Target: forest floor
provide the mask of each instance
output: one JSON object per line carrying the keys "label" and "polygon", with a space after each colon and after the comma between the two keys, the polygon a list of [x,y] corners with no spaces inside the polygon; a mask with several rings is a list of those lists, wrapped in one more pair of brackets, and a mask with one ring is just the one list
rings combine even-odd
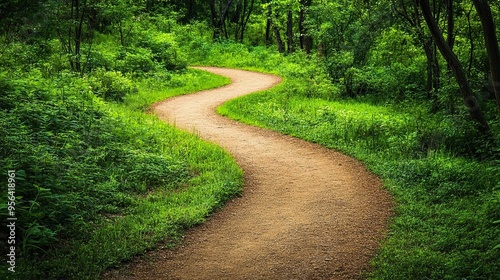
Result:
{"label": "forest floor", "polygon": [[206,67],[198,68],[229,77],[233,83],[220,88],[177,97],[155,104],[152,108],[160,118],[183,129],[197,134],[204,139],[216,143],[233,155],[244,172],[245,185],[241,197],[235,198],[201,225],[187,231],[180,246],[175,249],[156,249],[127,263],[123,267],[105,272],[102,279],[363,279],[370,270],[370,261],[379,249],[393,211],[394,202],[377,177],[368,172],[361,163],[338,152],[298,139],[267,130],[241,124],[218,115],[214,109],[229,99],[269,88],[280,83],[281,79],[275,76],[240,70]]}

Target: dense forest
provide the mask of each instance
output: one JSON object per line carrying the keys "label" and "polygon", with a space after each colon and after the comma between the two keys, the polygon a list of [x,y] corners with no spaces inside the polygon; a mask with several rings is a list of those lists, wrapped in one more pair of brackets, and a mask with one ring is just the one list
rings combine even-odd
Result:
{"label": "dense forest", "polygon": [[[4,186],[0,200],[2,279],[96,279],[106,269],[157,246],[176,246],[183,230],[199,223],[229,199],[240,193],[243,186],[242,171],[222,149],[165,124],[147,113],[150,104],[169,97],[228,84],[227,79],[187,67],[191,65],[212,65],[256,70],[281,75],[285,82],[272,90],[237,99],[219,108],[219,113],[250,124],[265,127],[337,149],[364,162],[371,171],[380,176],[398,204],[388,234],[373,264],[372,279],[494,279],[500,275],[500,57],[499,42],[500,2],[484,0],[207,0],[46,0],[42,1],[12,0],[0,2],[0,165]],[[15,232],[6,230],[15,217]]]}

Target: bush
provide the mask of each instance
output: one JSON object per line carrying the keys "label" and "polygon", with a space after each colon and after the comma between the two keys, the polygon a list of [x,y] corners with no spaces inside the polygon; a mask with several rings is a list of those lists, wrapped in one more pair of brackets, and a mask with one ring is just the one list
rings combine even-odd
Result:
{"label": "bush", "polygon": [[298,52],[287,57],[288,63],[280,65],[278,69],[283,76],[287,77],[287,90],[297,95],[301,95],[310,98],[319,98],[328,100],[332,100],[339,97],[339,90],[333,85],[324,68],[319,67],[314,62],[318,61],[314,57],[308,58],[303,52]]}
{"label": "bush", "polygon": [[178,70],[186,68],[187,64],[187,60],[184,55],[177,46],[172,34],[166,33],[159,33],[151,35],[144,40],[140,42],[140,46],[147,49],[151,50],[153,60],[162,65],[165,69],[170,70]]}
{"label": "bush", "polygon": [[416,99],[424,97],[425,87],[424,78],[420,69],[410,65],[404,65],[400,63],[394,63],[389,66],[365,66],[361,68],[352,67],[347,70],[345,76],[341,81],[344,85],[344,94],[349,97],[353,97],[367,95],[371,95],[381,100],[386,100],[399,101]]}
{"label": "bush", "polygon": [[[122,131],[127,131],[126,123],[114,118],[100,108],[93,96],[86,90],[86,86],[70,76],[58,82],[66,85],[64,94],[60,94],[53,83],[41,80],[40,73],[35,71],[32,76],[15,79],[0,74],[0,89],[3,93],[0,97],[0,129],[6,133],[0,134],[0,164],[3,174],[7,174],[7,169],[17,170],[16,195],[19,199],[15,206],[20,224],[24,225],[19,234],[23,247],[22,255],[30,255],[32,250],[41,254],[53,240],[75,237],[87,230],[91,230],[92,221],[98,220],[103,211],[114,211],[131,203],[131,195],[164,186],[172,188],[190,176],[184,163],[172,159],[167,156],[154,154],[150,152],[137,152],[136,139]],[[123,92],[123,84],[127,83],[126,90],[131,82],[115,72],[107,72],[102,70],[98,72],[101,76],[101,89],[106,89],[107,96],[116,97],[115,92]],[[7,211],[2,211],[0,215],[4,223]],[[0,205],[7,205],[4,196],[0,200]],[[106,79],[113,80],[108,85]]]}
{"label": "bush", "polygon": [[325,66],[329,75],[334,82],[339,82],[346,75],[346,71],[352,67],[354,63],[354,54],[349,51],[339,51],[329,56],[322,58],[322,62]]}
{"label": "bush", "polygon": [[162,186],[167,186],[173,188],[185,178],[189,177],[189,173],[187,167],[181,162],[177,162],[169,157],[152,153],[131,150],[125,157],[123,163],[127,168],[123,170],[125,175],[118,180],[122,182],[122,188],[126,190],[132,190],[136,192],[143,192],[152,190]]}
{"label": "bush", "polygon": [[132,49],[128,49],[120,56],[124,57],[117,62],[117,69],[123,72],[142,74],[156,70],[158,68],[158,64],[153,60],[153,55],[151,50],[144,48],[136,47]]}
{"label": "bush", "polygon": [[89,80],[92,90],[96,95],[101,97],[107,101],[117,101],[121,102],[125,96],[133,91],[133,86],[132,81],[125,77],[123,75],[121,72],[113,71],[107,71],[103,69],[97,69],[92,75]]}

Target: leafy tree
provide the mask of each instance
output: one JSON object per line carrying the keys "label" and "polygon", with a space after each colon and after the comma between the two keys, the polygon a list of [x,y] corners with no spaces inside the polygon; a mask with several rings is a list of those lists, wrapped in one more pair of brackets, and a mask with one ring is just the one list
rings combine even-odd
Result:
{"label": "leafy tree", "polygon": [[[278,1],[274,1],[269,1],[263,5],[266,10],[267,8],[267,26],[266,30],[272,29],[275,36],[275,40],[277,44],[278,50],[282,53],[286,51],[288,53],[294,53],[296,46],[295,34],[297,19],[302,8],[301,3],[296,0],[282,0]],[[286,38],[286,49],[281,35],[284,31]],[[267,31],[266,38],[270,35]]]}
{"label": "leafy tree", "polygon": [[111,27],[118,31],[121,46],[125,46],[128,45],[129,38],[134,28],[134,21],[136,18],[136,14],[140,12],[145,7],[137,6],[135,1],[119,0],[108,0],[104,1],[100,1],[96,6],[98,9],[99,15],[97,26],[99,23],[101,32],[106,32]]}
{"label": "leafy tree", "polygon": [[246,28],[252,14],[256,5],[255,0],[228,0],[224,1],[220,0],[212,0],[208,1],[210,13],[210,20],[214,31],[213,36],[215,40],[223,38],[227,40],[230,36],[231,30],[232,30],[234,41],[243,41]]}
{"label": "leafy tree", "polygon": [[12,39],[23,40],[29,40],[36,35],[40,35],[40,37],[49,37],[46,20],[48,12],[49,1],[12,0],[14,1],[4,1],[0,2],[0,33],[4,34]]}
{"label": "leafy tree", "polygon": [[426,32],[422,15],[418,7],[417,1],[411,0],[412,1],[402,0],[393,0],[392,7],[394,14],[402,20],[402,24],[410,34],[415,34],[416,39],[421,46],[426,56],[427,86],[428,97],[436,104],[437,102],[437,92],[440,87],[440,67],[437,50],[437,47],[432,36]]}
{"label": "leafy tree", "polygon": [[235,14],[233,20],[235,26],[234,37],[235,41],[243,41],[244,37],[244,33],[249,20],[254,8],[255,0],[240,0],[236,2],[236,7]]}
{"label": "leafy tree", "polygon": [[226,23],[226,20],[228,16],[229,10],[234,0],[221,1],[223,0],[209,0],[209,5],[211,16],[211,22],[214,29],[213,38],[219,40],[222,34],[227,39],[229,38],[228,35]]}
{"label": "leafy tree", "polygon": [[419,0],[419,2],[423,16],[436,43],[441,53],[444,57],[452,70],[457,82],[459,85],[461,94],[465,104],[469,109],[470,114],[472,118],[478,125],[479,129],[483,132],[489,131],[490,128],[478,101],[471,91],[469,83],[464,71],[461,63],[452,49],[450,45],[447,44],[435,19],[432,14],[428,0]]}
{"label": "leafy tree", "polygon": [[483,32],[486,48],[488,55],[489,64],[494,93],[495,93],[497,106],[499,115],[500,117],[500,54],[498,42],[496,35],[496,30],[495,25],[492,14],[491,9],[487,0],[473,0],[473,2],[481,22],[483,28]]}
{"label": "leafy tree", "polygon": [[72,0],[59,4],[57,13],[60,15],[57,22],[60,27],[58,30],[58,34],[63,48],[68,55],[71,69],[82,74],[83,76],[82,57],[82,45],[85,39],[91,39],[92,35],[92,31],[88,23],[89,9],[89,0]]}

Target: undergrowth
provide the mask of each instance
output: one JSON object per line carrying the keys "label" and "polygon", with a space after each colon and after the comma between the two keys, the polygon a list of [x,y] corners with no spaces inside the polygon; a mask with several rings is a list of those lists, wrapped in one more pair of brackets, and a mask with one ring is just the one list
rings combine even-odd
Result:
{"label": "undergrowth", "polygon": [[[369,169],[382,178],[385,186],[393,194],[397,204],[387,237],[373,263],[375,270],[369,277],[373,279],[495,279],[500,273],[500,162],[498,158],[500,123],[493,123],[492,136],[487,139],[480,138],[465,114],[431,113],[430,106],[421,102],[417,106],[415,102],[391,103],[371,102],[369,96],[358,99],[340,99],[341,85],[330,84],[326,81],[314,82],[316,76],[322,76],[321,67],[307,73],[312,60],[298,55],[283,57],[267,56],[262,53],[273,51],[263,49],[238,51],[238,60],[231,58],[236,49],[246,47],[218,45],[204,55],[208,62],[213,60],[212,53],[218,53],[217,57],[229,58],[218,65],[236,66],[281,74],[285,82],[271,90],[238,98],[229,102],[218,108],[219,113],[246,123],[271,129],[342,151],[363,161]],[[310,94],[316,88],[325,88],[325,94]],[[258,60],[259,55],[268,60]]]}
{"label": "undergrowth", "polygon": [[[3,132],[0,137],[2,178],[7,182],[7,170],[16,170],[16,199],[15,212],[17,228],[16,234],[17,254],[16,273],[9,273],[3,262],[0,275],[2,279],[96,279],[107,268],[156,246],[160,243],[174,247],[184,229],[199,223],[225,201],[239,192],[242,184],[242,174],[232,158],[220,148],[202,141],[196,137],[166,125],[155,117],[144,113],[144,109],[152,103],[172,96],[227,84],[228,79],[196,70],[188,70],[180,73],[168,72],[142,77],[127,77],[119,72],[99,72],[83,79],[66,72],[46,80],[40,70],[25,72],[0,73],[0,126]],[[6,228],[7,214],[7,196],[1,196],[0,201],[1,228]],[[110,81],[96,85],[96,80]],[[8,254],[2,246],[2,256]]]}

